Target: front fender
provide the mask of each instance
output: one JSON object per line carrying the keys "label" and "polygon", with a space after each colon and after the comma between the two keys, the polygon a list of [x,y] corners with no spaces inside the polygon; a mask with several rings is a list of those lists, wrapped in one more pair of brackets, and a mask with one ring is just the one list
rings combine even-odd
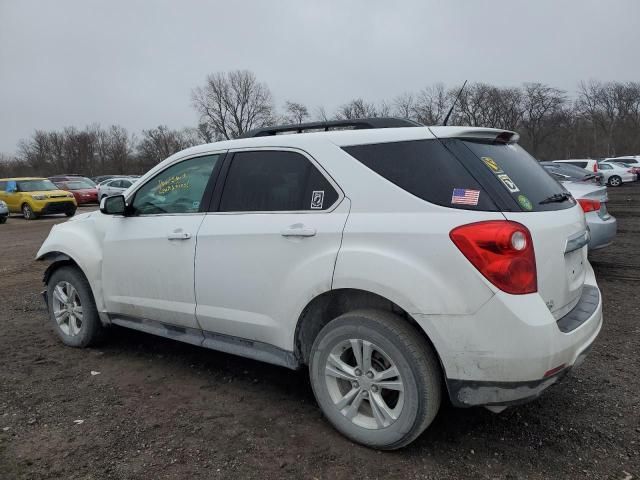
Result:
{"label": "front fender", "polygon": [[[53,261],[53,265],[62,262],[73,262],[78,266],[88,280],[95,298],[96,306],[99,312],[104,311],[101,276],[102,268],[102,240],[104,235],[96,227],[95,223],[90,218],[86,218],[55,225],[42,245],[36,255],[36,260],[42,261],[46,260]],[[45,272],[45,280],[52,271],[48,268]]]}

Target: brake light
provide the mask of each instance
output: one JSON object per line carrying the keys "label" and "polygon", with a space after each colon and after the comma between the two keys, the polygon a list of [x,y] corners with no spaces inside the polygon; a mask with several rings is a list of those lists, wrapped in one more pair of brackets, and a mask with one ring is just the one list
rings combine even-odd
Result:
{"label": "brake light", "polygon": [[600,210],[601,203],[597,200],[585,199],[578,199],[578,202],[585,213],[591,212],[592,211],[596,211]]}
{"label": "brake light", "polygon": [[593,170],[594,172],[598,172],[598,165],[596,161],[593,165]]}
{"label": "brake light", "polygon": [[511,221],[501,221],[497,220],[474,223],[457,227],[450,232],[450,238],[463,254],[485,278],[498,288],[510,294],[525,294],[537,292],[537,275],[534,250],[530,232],[524,225]]}

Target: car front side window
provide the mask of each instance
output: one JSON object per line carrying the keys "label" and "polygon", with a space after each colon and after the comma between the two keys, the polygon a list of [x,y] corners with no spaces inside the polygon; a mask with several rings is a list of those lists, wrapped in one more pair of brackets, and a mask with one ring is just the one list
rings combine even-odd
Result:
{"label": "car front side window", "polygon": [[136,191],[131,207],[134,215],[174,214],[179,213],[195,213],[199,211],[202,198],[215,166],[222,155],[216,154],[187,159],[166,169],[148,181]]}

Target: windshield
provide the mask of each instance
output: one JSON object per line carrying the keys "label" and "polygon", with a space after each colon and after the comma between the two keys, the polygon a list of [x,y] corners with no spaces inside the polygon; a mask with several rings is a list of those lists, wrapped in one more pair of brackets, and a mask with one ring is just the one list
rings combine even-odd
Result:
{"label": "windshield", "polygon": [[93,187],[95,186],[88,182],[84,181],[70,181],[66,183],[66,189],[71,190],[75,190],[88,189],[95,188]]}
{"label": "windshield", "polygon": [[49,191],[56,190],[59,188],[48,179],[43,179],[41,180],[25,180],[17,182],[18,190],[22,192],[45,191]]}
{"label": "windshield", "polygon": [[547,172],[533,157],[517,144],[497,144],[466,140],[462,142],[474,153],[478,160],[489,171],[497,186],[507,192],[519,206],[522,211],[541,211],[558,210],[570,208],[576,204],[563,186],[551,176]]}

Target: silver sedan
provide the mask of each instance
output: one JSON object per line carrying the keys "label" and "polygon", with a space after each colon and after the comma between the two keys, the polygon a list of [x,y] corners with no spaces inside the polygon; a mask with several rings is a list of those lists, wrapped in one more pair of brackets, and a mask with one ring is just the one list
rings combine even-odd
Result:
{"label": "silver sedan", "polygon": [[617,230],[617,222],[615,218],[607,212],[607,206],[608,198],[607,191],[607,187],[575,182],[561,182],[564,187],[568,190],[581,206],[585,212],[585,216],[591,237],[589,244],[589,250],[594,250],[606,247],[612,243],[615,237]]}

